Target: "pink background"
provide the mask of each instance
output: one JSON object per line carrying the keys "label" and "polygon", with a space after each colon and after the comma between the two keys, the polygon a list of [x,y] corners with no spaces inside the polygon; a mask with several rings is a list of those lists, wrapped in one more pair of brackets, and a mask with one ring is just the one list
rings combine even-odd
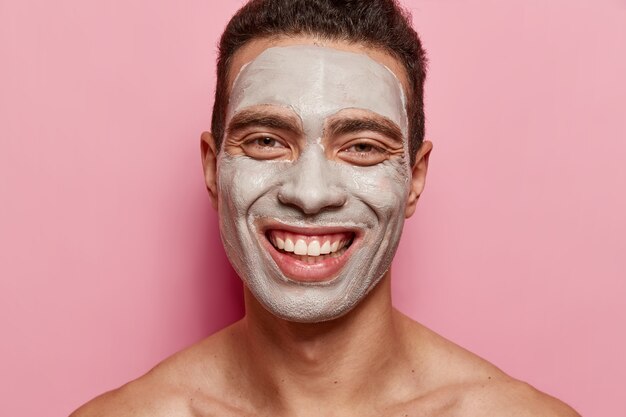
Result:
{"label": "pink background", "polygon": [[[241,2],[117,0],[3,0],[0,4],[0,355],[0,416],[63,416],[90,398],[138,376],[165,357],[242,316],[241,286],[227,263],[219,241],[216,220],[203,185],[199,153],[199,133],[209,128],[216,41],[227,20]],[[586,416],[623,416],[626,370],[626,3],[621,0],[523,0],[509,1],[406,0],[431,59],[427,93],[428,137],[435,143],[428,186],[415,217],[408,222],[394,268],[394,301],[401,310],[516,376],[568,402]]]}

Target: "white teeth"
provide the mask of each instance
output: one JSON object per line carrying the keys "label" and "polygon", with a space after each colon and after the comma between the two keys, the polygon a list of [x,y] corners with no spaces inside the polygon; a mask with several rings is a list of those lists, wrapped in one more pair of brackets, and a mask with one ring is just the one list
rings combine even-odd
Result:
{"label": "white teeth", "polygon": [[322,254],[328,254],[331,252],[331,248],[330,241],[326,240],[324,243],[321,247],[319,253]]}
{"label": "white teeth", "polygon": [[294,249],[294,253],[298,255],[306,255],[307,253],[307,246],[305,241],[301,239],[298,239],[295,245]]}
{"label": "white teeth", "polygon": [[307,255],[312,256],[319,256],[320,254],[320,246],[319,241],[315,240],[314,240],[309,243],[307,250]]}
{"label": "white teeth", "polygon": [[349,241],[348,239],[340,239],[331,243],[332,238],[327,238],[321,244],[320,238],[312,237],[304,239],[298,239],[288,233],[278,235],[278,234],[271,233],[268,237],[273,246],[280,250],[287,252],[291,252],[304,258],[309,257],[317,257],[331,254],[332,256],[345,248]]}

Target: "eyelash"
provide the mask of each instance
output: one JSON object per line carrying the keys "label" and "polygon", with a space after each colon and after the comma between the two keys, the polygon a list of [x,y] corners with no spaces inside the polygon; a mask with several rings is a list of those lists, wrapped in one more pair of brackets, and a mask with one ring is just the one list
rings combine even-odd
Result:
{"label": "eyelash", "polygon": [[[251,138],[243,142],[246,145],[250,145],[265,149],[278,148],[286,147],[280,140],[269,135],[262,135],[264,136],[259,136]],[[260,143],[265,140],[273,141],[273,145],[280,145],[278,146],[273,146],[266,144]]]}
{"label": "eyelash", "polygon": [[[344,155],[342,159],[346,162],[358,165],[366,166],[375,165],[387,159],[389,155],[388,149],[378,141],[371,139],[362,138],[358,139],[356,138],[338,151]],[[284,157],[291,147],[280,138],[275,137],[273,134],[260,133],[250,135],[241,142],[241,146],[248,155],[258,159],[272,159],[280,157]]]}
{"label": "eyelash", "polygon": [[370,143],[355,143],[343,149],[347,152],[349,149],[354,148],[360,146],[368,147],[368,150],[356,150],[350,153],[362,154],[383,153],[387,152],[386,151],[380,147]]}
{"label": "eyelash", "polygon": [[[383,147],[369,141],[363,141],[361,142],[355,142],[345,147],[341,150],[347,156],[352,158],[361,159],[365,161],[369,158],[379,158],[383,157],[388,154],[387,149]],[[367,147],[367,150],[360,150],[353,149],[357,147]]]}

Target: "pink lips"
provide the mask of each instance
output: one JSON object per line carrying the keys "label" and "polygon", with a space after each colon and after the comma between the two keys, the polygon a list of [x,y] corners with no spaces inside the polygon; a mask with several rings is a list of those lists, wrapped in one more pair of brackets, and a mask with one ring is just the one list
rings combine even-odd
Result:
{"label": "pink lips", "polygon": [[264,243],[272,258],[285,276],[293,280],[303,282],[323,282],[330,281],[337,276],[348,260],[357,239],[354,232],[343,230],[329,230],[325,233],[324,229],[296,229],[286,230],[277,228],[275,229],[266,229]]}

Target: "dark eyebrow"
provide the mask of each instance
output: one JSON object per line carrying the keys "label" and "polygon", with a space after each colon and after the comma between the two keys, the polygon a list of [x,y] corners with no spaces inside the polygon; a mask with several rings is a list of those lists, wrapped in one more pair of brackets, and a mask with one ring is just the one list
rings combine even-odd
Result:
{"label": "dark eyebrow", "polygon": [[362,131],[371,131],[379,133],[399,143],[403,143],[403,136],[399,127],[392,121],[384,117],[360,117],[358,118],[341,118],[330,121],[328,127],[328,131],[330,135],[338,135],[361,132]]}
{"label": "dark eyebrow", "polygon": [[235,114],[230,121],[227,128],[227,133],[229,135],[247,128],[257,126],[289,131],[295,134],[302,134],[302,130],[297,122],[294,118],[286,116],[278,115],[263,111],[250,109],[248,110],[243,110]]}

